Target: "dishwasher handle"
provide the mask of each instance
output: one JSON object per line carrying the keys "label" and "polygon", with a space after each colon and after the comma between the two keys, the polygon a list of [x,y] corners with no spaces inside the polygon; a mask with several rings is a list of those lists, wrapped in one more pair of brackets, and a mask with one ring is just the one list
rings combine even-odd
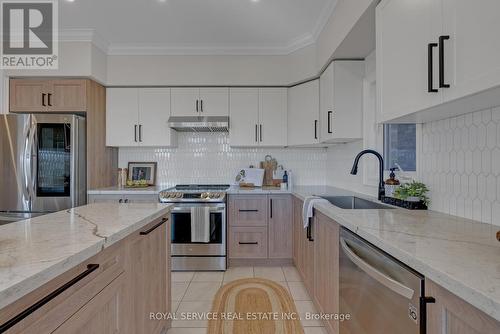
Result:
{"label": "dishwasher handle", "polygon": [[404,285],[390,277],[381,272],[367,263],[353,252],[346,242],[345,239],[341,238],[340,243],[343,250],[346,255],[355,265],[372,278],[389,289],[398,294],[406,298],[411,300],[414,294],[414,290]]}

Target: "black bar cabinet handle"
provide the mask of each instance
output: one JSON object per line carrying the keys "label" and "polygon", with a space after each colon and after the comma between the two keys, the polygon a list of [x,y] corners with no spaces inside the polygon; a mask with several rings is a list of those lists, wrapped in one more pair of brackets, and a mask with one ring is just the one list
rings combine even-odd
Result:
{"label": "black bar cabinet handle", "polygon": [[328,111],[328,133],[330,134],[332,133],[331,126],[331,119],[333,112],[334,111]]}
{"label": "black bar cabinet handle", "polygon": [[307,229],[307,237],[309,241],[314,242],[314,240],[312,236],[312,225],[313,221],[312,218],[309,218],[309,223]]}
{"label": "black bar cabinet handle", "polygon": [[142,142],[142,124],[139,124],[139,142]]}
{"label": "black bar cabinet handle", "polygon": [[196,100],[196,112],[199,112],[199,100]]}
{"label": "black bar cabinet handle", "polygon": [[314,123],[314,139],[318,139],[317,132],[317,128],[318,120],[315,120]]}
{"label": "black bar cabinet handle", "polygon": [[48,106],[52,106],[51,101],[51,95],[53,94],[49,93],[47,95],[48,104],[47,102]]}
{"label": "black bar cabinet handle", "polygon": [[433,86],[433,48],[437,47],[439,45],[436,43],[429,43],[428,46],[428,91],[429,93],[433,93],[438,92],[438,89],[434,89]]}
{"label": "black bar cabinet handle", "polygon": [[260,132],[260,141],[261,143],[263,139],[262,130],[262,124],[260,124],[260,130],[259,128]]}
{"label": "black bar cabinet handle", "polygon": [[255,141],[258,142],[258,126],[259,125],[255,124]]}
{"label": "black bar cabinet handle", "polygon": [[137,125],[134,125],[134,140],[135,142],[139,141],[137,139]]}
{"label": "black bar cabinet handle", "polygon": [[270,218],[273,218],[273,201],[274,200],[270,199]]}
{"label": "black bar cabinet handle", "polygon": [[45,102],[45,98],[46,94],[44,93],[42,93],[42,106],[46,106]]}
{"label": "black bar cabinet handle", "polygon": [[140,234],[141,235],[146,235],[150,233],[168,221],[168,218],[163,218],[160,223],[159,223],[155,225],[149,229],[145,231],[141,231]]}
{"label": "black bar cabinet handle", "polygon": [[239,209],[239,212],[257,212],[260,210],[256,209]]}
{"label": "black bar cabinet handle", "polygon": [[203,100],[200,100],[200,109],[202,113],[203,111]]}
{"label": "black bar cabinet handle", "polygon": [[20,313],[0,326],[0,334],[8,330],[39,309],[78,282],[99,268],[99,264],[88,264],[86,270],[71,280],[55,290],[48,295],[43,298]]}
{"label": "black bar cabinet handle", "polygon": [[259,243],[257,242],[239,242],[240,245],[256,245]]}
{"label": "black bar cabinet handle", "polygon": [[439,37],[439,87],[442,88],[449,88],[450,86],[451,85],[445,83],[445,77],[444,79],[445,74],[444,57],[444,43],[445,41],[450,39],[450,36],[446,35],[444,35]]}

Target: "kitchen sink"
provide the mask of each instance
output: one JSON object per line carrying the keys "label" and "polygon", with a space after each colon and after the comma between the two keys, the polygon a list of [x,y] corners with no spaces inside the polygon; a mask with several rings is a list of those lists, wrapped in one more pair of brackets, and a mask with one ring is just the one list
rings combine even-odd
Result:
{"label": "kitchen sink", "polygon": [[344,209],[394,209],[393,207],[363,199],[355,196],[321,196],[321,198],[325,199],[335,206]]}

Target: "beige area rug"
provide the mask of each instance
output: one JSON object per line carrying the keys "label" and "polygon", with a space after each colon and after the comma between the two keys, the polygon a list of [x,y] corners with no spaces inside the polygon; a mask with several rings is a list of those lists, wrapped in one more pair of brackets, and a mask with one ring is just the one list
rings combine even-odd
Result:
{"label": "beige area rug", "polygon": [[209,321],[208,334],[303,334],[304,332],[300,322],[300,318],[292,298],[286,289],[279,284],[270,280],[258,278],[250,278],[233,281],[225,285],[218,290],[212,308],[212,317]]}

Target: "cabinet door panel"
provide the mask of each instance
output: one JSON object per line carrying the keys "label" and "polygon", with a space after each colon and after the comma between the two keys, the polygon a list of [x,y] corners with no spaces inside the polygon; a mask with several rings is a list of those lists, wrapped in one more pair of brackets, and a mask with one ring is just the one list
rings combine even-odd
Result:
{"label": "cabinet door panel", "polygon": [[57,334],[71,333],[75,334],[82,333],[94,333],[107,334],[124,333],[126,326],[125,318],[127,320],[126,305],[123,301],[126,293],[124,279],[125,275],[123,274],[116,279],[70,318],[53,332]]}
{"label": "cabinet door panel", "polygon": [[[199,88],[171,88],[171,112],[172,116],[197,116],[200,114],[197,110],[197,100],[199,102],[199,94],[200,92]],[[200,106],[198,104],[198,110],[200,110]]]}
{"label": "cabinet door panel", "polygon": [[258,128],[259,100],[259,90],[256,88],[230,88],[230,119],[229,140],[231,146],[258,146]]}
{"label": "cabinet door panel", "polygon": [[268,214],[267,207],[267,196],[263,195],[234,195],[229,197],[229,209],[230,225],[235,226],[268,226],[267,216]]}
{"label": "cabinet door panel", "polygon": [[426,295],[434,297],[437,301],[433,304],[428,304],[428,325],[427,329],[429,334],[489,334],[500,333],[500,322],[497,321],[456,296],[450,292],[431,281],[426,279],[425,283],[426,289]]}
{"label": "cabinet door panel", "polygon": [[12,112],[40,112],[48,110],[47,101],[47,94],[49,89],[48,80],[24,79],[10,79],[9,97],[10,105],[9,110]]}
{"label": "cabinet door panel", "polygon": [[123,146],[138,146],[138,134],[135,127],[138,125],[138,89],[134,88],[107,88],[106,107],[106,145],[118,147]]}
{"label": "cabinet door panel", "polygon": [[61,80],[50,80],[50,87],[49,96],[47,101],[49,105],[49,110],[55,112],[83,112],[87,110],[87,99],[86,88],[87,80],[70,80],[65,79]]}
{"label": "cabinet door panel", "polygon": [[288,145],[295,146],[317,144],[319,141],[320,130],[319,125],[319,80],[315,80],[290,88],[288,92],[288,106],[289,110],[288,117]]}
{"label": "cabinet door panel", "polygon": [[[316,230],[315,234],[314,249],[315,254],[314,257],[315,264],[314,281],[314,298],[321,312],[329,314],[339,313],[339,265],[339,251],[338,247],[339,241],[339,225],[335,222],[320,213],[315,218],[315,224]],[[333,320],[326,323],[333,333],[338,333],[338,322]]]}
{"label": "cabinet door panel", "polygon": [[500,56],[500,40],[497,35],[500,30],[500,21],[497,16],[500,11],[500,2],[496,0],[483,0],[479,2],[464,0],[443,0],[443,8],[444,22],[443,35],[449,35],[451,39],[444,41],[445,71],[445,83],[452,85],[449,89],[443,89],[445,102],[451,100],[469,95],[500,85],[500,64],[498,60]]}
{"label": "cabinet door panel", "polygon": [[[167,296],[158,292],[167,291],[167,273],[168,269],[167,248],[167,224],[163,224],[145,236],[137,233],[130,242],[129,250],[130,262],[130,279],[131,309],[131,314],[133,318],[131,324],[133,327],[132,333],[159,333],[161,329],[165,324],[163,321],[149,320],[149,312],[168,312],[169,308],[167,304]],[[145,231],[160,222],[158,220],[141,229]]]}
{"label": "cabinet door panel", "polygon": [[[442,29],[440,5],[442,1],[424,0],[416,2],[412,0],[384,0],[377,7],[376,14],[377,46],[376,50],[378,102],[379,111],[384,120],[413,113],[440,104],[443,100],[441,92],[435,93],[428,93],[428,43],[437,43],[439,35]],[[433,87],[438,89],[438,47],[434,49]]]}
{"label": "cabinet door panel", "polygon": [[201,102],[200,109],[200,115],[205,116],[229,116],[229,88],[200,88],[200,98]]}
{"label": "cabinet door panel", "polygon": [[325,142],[333,138],[333,134],[332,123],[334,103],[334,63],[332,62],[323,73],[320,78],[320,129],[321,141]]}
{"label": "cabinet door panel", "polygon": [[241,227],[231,226],[229,236],[229,258],[268,258],[268,245],[267,241],[268,235],[266,227]]}
{"label": "cabinet door panel", "polygon": [[275,196],[269,196],[268,206],[269,204],[269,217],[269,258],[283,258],[288,259],[292,257],[293,237],[292,203],[289,195],[277,195]]}
{"label": "cabinet door panel", "polygon": [[260,131],[259,138],[261,146],[287,146],[287,92],[286,88],[262,88],[260,91],[260,102],[259,115]]}
{"label": "cabinet door panel", "polygon": [[144,88],[139,90],[139,125],[141,126],[140,131],[140,146],[158,146],[163,147],[176,145],[176,138],[175,131],[170,128],[167,123],[171,113],[170,110],[170,88]]}
{"label": "cabinet door panel", "polygon": [[293,215],[294,233],[293,250],[293,254],[294,264],[299,272],[303,277],[303,270],[301,258],[303,253],[302,248],[302,244],[301,240],[303,236],[303,231],[304,231],[303,227],[302,218],[302,208],[303,202],[297,198],[293,197]]}

